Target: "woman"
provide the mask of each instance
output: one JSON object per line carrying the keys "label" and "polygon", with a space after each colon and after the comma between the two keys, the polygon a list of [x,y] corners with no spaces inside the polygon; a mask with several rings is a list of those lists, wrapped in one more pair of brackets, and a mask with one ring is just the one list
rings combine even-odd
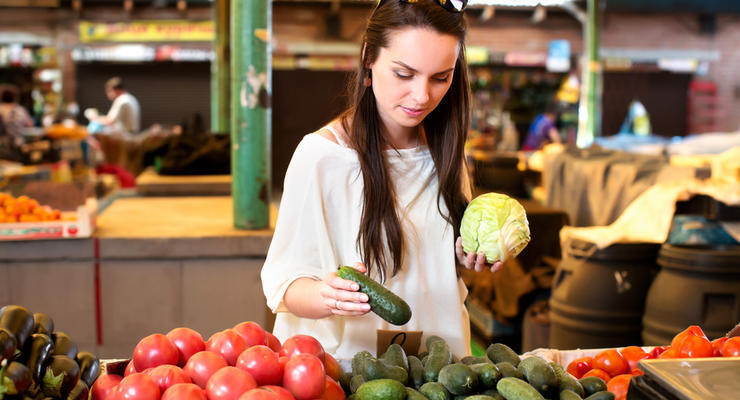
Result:
{"label": "woman", "polygon": [[[463,4],[430,0],[414,1],[382,0],[371,16],[363,39],[360,67],[355,81],[351,107],[321,130],[305,136],[295,151],[287,172],[275,232],[261,276],[268,307],[277,314],[273,333],[282,340],[296,334],[308,334],[316,337],[330,354],[347,359],[362,350],[376,351],[376,329],[418,330],[445,338],[457,356],[470,354],[469,320],[463,302],[468,292],[456,273],[456,257],[464,267],[498,269],[501,264],[487,265],[483,254],[463,254],[458,233],[459,223],[470,196],[463,156],[469,117],[469,88],[464,50],[465,23],[461,11]],[[370,312],[367,296],[359,291],[356,283],[338,278],[335,272],[340,265],[352,265],[380,282],[409,303],[414,315],[404,327],[394,327]]]}

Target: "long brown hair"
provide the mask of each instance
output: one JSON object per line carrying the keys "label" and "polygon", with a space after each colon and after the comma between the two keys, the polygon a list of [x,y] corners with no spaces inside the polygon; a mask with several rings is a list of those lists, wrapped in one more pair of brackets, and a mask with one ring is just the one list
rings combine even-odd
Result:
{"label": "long brown hair", "polygon": [[[392,264],[392,276],[396,275],[401,268],[404,243],[396,205],[396,194],[393,187],[383,149],[386,141],[381,132],[378,111],[372,88],[365,86],[364,81],[371,74],[368,66],[376,60],[380,49],[388,46],[391,33],[407,27],[430,28],[440,33],[452,35],[459,39],[460,49],[450,87],[438,106],[425,119],[422,123],[439,182],[437,205],[441,215],[452,226],[456,238],[467,199],[463,191],[463,175],[465,171],[464,145],[467,135],[469,120],[470,92],[464,42],[466,25],[462,13],[449,12],[432,0],[424,0],[412,3],[408,3],[397,0],[386,0],[374,11],[369,20],[362,44],[363,49],[359,68],[351,84],[353,94],[350,106],[340,117],[344,131],[348,133],[350,146],[357,152],[364,182],[363,195],[363,207],[357,243],[362,259],[369,271],[374,271],[384,282],[388,269]],[[442,209],[442,200],[447,207],[447,214]]]}

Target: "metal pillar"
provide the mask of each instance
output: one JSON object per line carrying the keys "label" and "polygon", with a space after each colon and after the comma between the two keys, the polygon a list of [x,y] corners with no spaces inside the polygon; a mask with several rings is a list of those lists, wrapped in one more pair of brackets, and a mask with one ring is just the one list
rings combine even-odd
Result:
{"label": "metal pillar", "polygon": [[234,227],[242,229],[261,229],[269,227],[270,201],[270,159],[271,137],[271,62],[269,41],[271,36],[271,0],[231,0],[231,127],[232,149],[232,190],[234,217]]}
{"label": "metal pillar", "polygon": [[595,137],[600,136],[601,125],[602,74],[603,68],[599,55],[599,31],[598,14],[599,0],[587,0],[587,22],[584,27],[584,55],[582,63],[582,72],[581,93],[579,107],[579,121],[576,145],[582,149],[591,145]]}
{"label": "metal pillar", "polygon": [[211,132],[221,134],[229,133],[230,121],[230,56],[229,41],[230,23],[229,16],[230,0],[215,0],[213,7],[214,36],[213,45],[215,56],[211,64]]}

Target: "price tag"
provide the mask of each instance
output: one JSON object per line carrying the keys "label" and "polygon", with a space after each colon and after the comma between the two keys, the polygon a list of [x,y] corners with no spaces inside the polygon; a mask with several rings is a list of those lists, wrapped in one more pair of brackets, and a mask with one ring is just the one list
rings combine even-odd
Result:
{"label": "price tag", "polygon": [[384,330],[379,329],[377,332],[377,349],[376,356],[380,356],[385,353],[388,348],[391,344],[398,344],[403,348],[406,355],[418,355],[423,331]]}

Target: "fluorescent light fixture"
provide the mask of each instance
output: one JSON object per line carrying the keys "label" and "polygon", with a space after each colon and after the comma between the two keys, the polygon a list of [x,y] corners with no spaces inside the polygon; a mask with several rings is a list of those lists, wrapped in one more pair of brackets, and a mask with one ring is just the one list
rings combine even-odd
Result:
{"label": "fluorescent light fixture", "polygon": [[480,5],[485,6],[485,5],[509,7],[535,7],[539,5],[547,7],[554,6],[560,6],[573,0],[469,0],[468,5]]}

